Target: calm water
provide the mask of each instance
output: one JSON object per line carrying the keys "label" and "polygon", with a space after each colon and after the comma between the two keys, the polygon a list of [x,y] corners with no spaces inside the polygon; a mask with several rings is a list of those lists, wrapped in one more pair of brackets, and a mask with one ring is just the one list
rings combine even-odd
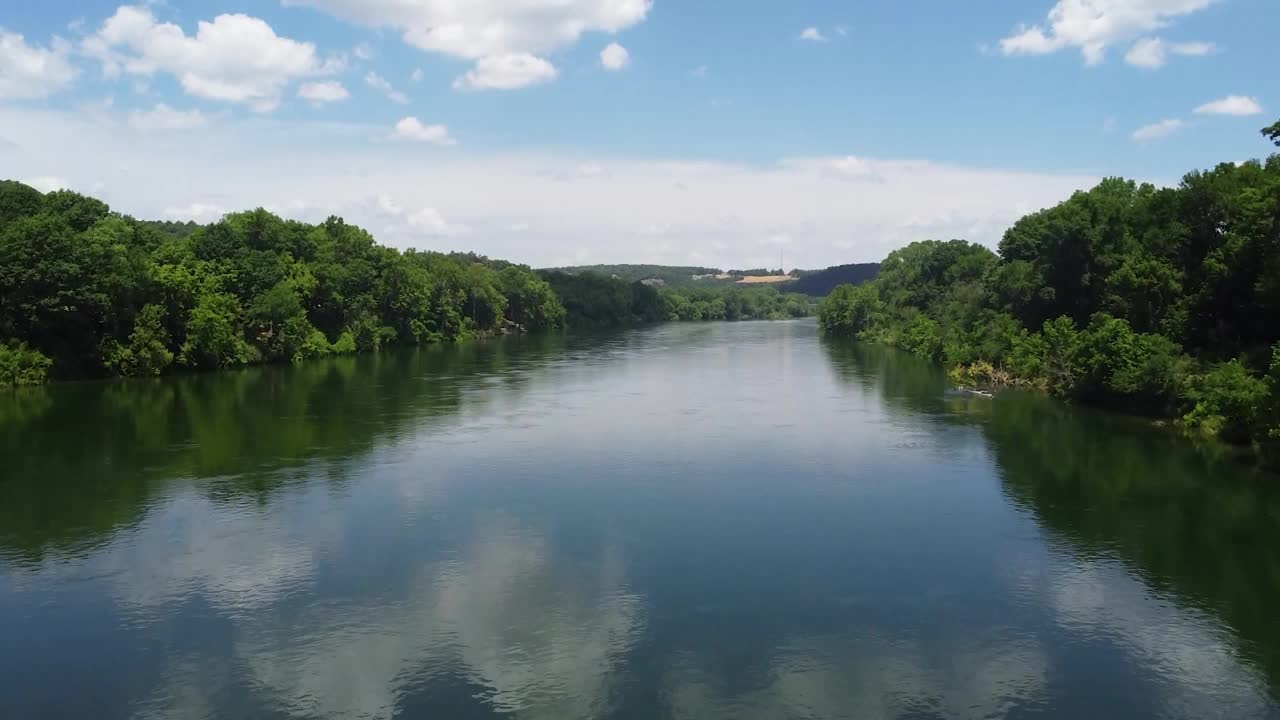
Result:
{"label": "calm water", "polygon": [[70,385],[0,397],[0,718],[724,718],[1280,718],[1280,482],[1243,472],[1132,421],[1069,409],[1029,395],[960,403],[943,398],[944,379],[931,367],[881,348],[820,342],[813,322],[670,325],[606,337],[495,342],[153,382]]}

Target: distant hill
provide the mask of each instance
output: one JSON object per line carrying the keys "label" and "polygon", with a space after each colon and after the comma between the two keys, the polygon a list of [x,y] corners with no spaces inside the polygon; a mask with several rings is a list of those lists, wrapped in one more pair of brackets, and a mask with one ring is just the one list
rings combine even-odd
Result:
{"label": "distant hill", "polygon": [[847,283],[856,285],[873,279],[878,275],[879,263],[861,263],[835,266],[820,270],[794,270],[791,274],[796,280],[786,281],[780,270],[763,269],[722,271],[716,268],[635,264],[593,265],[547,268],[544,272],[563,273],[569,275],[596,274],[608,277],[615,277],[629,283],[643,281],[659,280],[658,285],[671,288],[714,287],[739,283],[756,284],[764,282],[771,283],[781,291],[823,298],[838,285]]}
{"label": "distant hill", "polygon": [[[669,287],[679,287],[715,284],[714,276],[721,274],[720,269],[703,267],[632,264],[602,265],[604,264],[553,268],[546,268],[547,272],[557,272],[573,275],[588,273],[603,275],[607,277],[615,276],[624,281],[631,282],[656,279],[662,281],[662,285]],[[694,276],[712,276],[703,280],[694,280]]]}
{"label": "distant hill", "polygon": [[847,283],[857,285],[874,279],[878,275],[879,263],[863,263],[834,266],[820,271],[802,271],[798,279],[779,288],[787,292],[793,292],[818,297],[823,297],[830,293],[836,286]]}

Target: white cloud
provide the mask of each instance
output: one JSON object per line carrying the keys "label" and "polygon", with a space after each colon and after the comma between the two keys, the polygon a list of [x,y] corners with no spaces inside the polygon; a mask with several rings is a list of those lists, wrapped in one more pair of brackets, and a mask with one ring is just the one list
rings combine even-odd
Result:
{"label": "white cloud", "polygon": [[219,205],[199,202],[192,202],[182,206],[164,208],[162,214],[167,218],[181,220],[193,220],[197,222],[204,223],[216,221],[229,212]]}
{"label": "white cloud", "polygon": [[601,65],[607,70],[616,71],[623,69],[629,65],[630,61],[630,56],[628,51],[621,45],[615,42],[610,44],[601,51],[600,56]]}
{"label": "white cloud", "polygon": [[151,111],[132,111],[129,116],[129,122],[134,128],[152,130],[169,130],[192,129],[203,127],[207,124],[207,120],[203,114],[197,110],[179,111],[163,103],[159,103]]}
{"label": "white cloud", "polygon": [[[545,55],[576,43],[584,32],[616,33],[643,22],[652,6],[652,0],[523,0],[517,3],[509,0],[414,0],[284,0],[284,4],[311,6],[360,25],[391,28],[401,31],[405,43],[423,50],[476,61],[477,67],[462,77],[455,85],[501,89],[523,87],[532,83],[515,84],[511,82],[482,83],[485,78],[493,77],[497,66],[510,66],[512,58],[532,58],[538,61],[538,82],[554,79],[555,73]],[[486,59],[491,61],[486,69],[480,67]]]}
{"label": "white cloud", "polygon": [[0,99],[29,99],[45,97],[69,85],[78,73],[68,58],[70,48],[66,42],[55,37],[50,47],[41,47],[27,44],[23,35],[0,31]]}
{"label": "white cloud", "polygon": [[[0,107],[0,123],[6,137],[21,138],[22,150],[5,156],[4,165],[13,178],[64,173],[76,188],[102,181],[101,199],[136,217],[160,217],[198,203],[234,211],[258,206],[287,207],[297,199],[312,209],[298,217],[316,223],[332,212],[370,229],[380,242],[397,247],[424,246],[422,237],[401,220],[392,224],[369,198],[385,192],[410,212],[433,207],[451,224],[473,230],[453,247],[540,266],[557,266],[583,255],[597,262],[643,262],[731,267],[769,260],[755,239],[779,235],[793,237],[786,263],[802,268],[879,259],[905,243],[930,237],[964,237],[993,246],[1007,227],[1027,211],[1049,206],[1097,182],[1097,177],[984,169],[904,159],[838,156],[792,159],[771,163],[648,161],[622,155],[567,153],[487,154],[471,149],[435,154],[430,163],[397,143],[369,144],[369,137],[393,135],[390,127],[312,122],[291,122],[286,133],[260,133],[278,124],[261,118],[234,123],[211,123],[200,143],[181,143],[161,133],[136,134],[125,141],[116,130],[79,112]],[[450,130],[407,117],[395,136],[427,142],[449,142]],[[641,228],[666,227],[662,243],[646,241]],[[928,219],[927,227],[906,227],[912,217]]]}
{"label": "white cloud", "polygon": [[349,98],[349,93],[343,85],[337,81],[317,82],[305,83],[298,89],[297,97],[307,101],[314,105],[343,101]]}
{"label": "white cloud", "polygon": [[248,104],[256,111],[270,111],[278,105],[283,86],[295,79],[327,73],[335,69],[335,64],[320,62],[313,44],[280,37],[264,20],[241,14],[224,14],[198,23],[195,35],[189,36],[176,24],[158,22],[148,8],[122,5],[102,26],[98,32],[82,40],[82,50],[101,61],[105,75],[112,76],[121,73],[149,76],[162,72],[172,74],[188,94],[209,99]]}
{"label": "white cloud", "polygon": [[412,82],[416,83],[421,81],[423,77],[423,72],[421,68],[415,68],[410,77]]}
{"label": "white cloud", "polygon": [[1265,112],[1255,97],[1236,95],[1230,95],[1214,101],[1206,103],[1195,108],[1194,112],[1198,114],[1206,114],[1244,116],[1258,115]]}
{"label": "white cloud", "polygon": [[1182,120],[1178,119],[1166,119],[1158,122],[1143,126],[1132,133],[1132,139],[1137,142],[1142,143],[1164,138],[1170,136],[1179,130],[1184,124]]}
{"label": "white cloud", "polygon": [[414,0],[285,0],[285,4],[315,7],[357,24],[400,29],[407,43],[421,49],[469,59],[514,53],[544,54],[574,44],[584,32],[597,31],[615,33],[642,22],[652,6],[652,0],[523,0],[517,3],[509,0]]}
{"label": "white cloud", "polygon": [[1192,42],[1176,43],[1171,46],[1171,52],[1177,55],[1188,56],[1204,56],[1210,54],[1215,51],[1216,47],[1213,43],[1195,41],[1197,42]]}
{"label": "white cloud", "polygon": [[390,82],[375,72],[368,72],[365,77],[365,83],[370,87],[386,95],[389,99],[398,104],[407,104],[409,101],[407,96],[403,93],[395,89]]}
{"label": "white cloud", "polygon": [[455,80],[453,87],[457,89],[485,90],[489,89],[508,90],[526,87],[551,81],[557,77],[558,72],[552,64],[531,54],[510,54],[505,55],[485,57],[478,60],[474,68]]}
{"label": "white cloud", "polygon": [[803,40],[818,42],[826,41],[826,38],[817,27],[807,27],[800,33],[799,38]]}
{"label": "white cloud", "polygon": [[691,75],[697,78],[702,79],[706,78],[709,73],[709,67],[706,65],[701,65],[691,70]]}
{"label": "white cloud", "polygon": [[23,183],[38,190],[43,193],[47,193],[63,189],[69,189],[69,183],[65,178],[54,176],[39,176],[22,180]]}
{"label": "white cloud", "polygon": [[1166,61],[1166,52],[1163,41],[1158,38],[1144,38],[1135,42],[1125,56],[1125,60],[1128,64],[1149,69],[1155,69],[1163,66]]}
{"label": "white cloud", "polygon": [[1149,37],[1136,40],[1124,57],[1128,64],[1149,69],[1156,69],[1161,67],[1166,63],[1168,54],[1186,56],[1203,56],[1212,52],[1214,47],[1211,43],[1201,42],[1193,42],[1169,44],[1157,37]]}
{"label": "white cloud", "polygon": [[835,178],[850,179],[874,179],[878,176],[873,162],[863,158],[851,155],[839,157],[793,158],[786,160],[785,164],[789,167],[806,172],[821,173]]}
{"label": "white cloud", "polygon": [[1089,66],[1101,63],[1109,46],[1124,43],[1167,26],[1177,18],[1203,10],[1218,0],[1058,0],[1048,13],[1047,25],[1018,26],[1014,33],[1000,41],[1000,48],[1005,55],[1029,54],[1034,55],[1048,54],[1067,48],[1078,48]]}
{"label": "white cloud", "polygon": [[353,49],[352,53],[359,61],[369,61],[375,57],[375,53],[372,47],[362,42]]}
{"label": "white cloud", "polygon": [[443,145],[453,145],[457,142],[450,136],[447,126],[441,124],[425,125],[415,117],[405,117],[396,124],[392,137],[396,139],[407,140]]}
{"label": "white cloud", "polygon": [[431,237],[449,237],[467,233],[470,229],[465,226],[452,224],[446,221],[442,214],[434,208],[423,208],[406,216],[405,220],[411,229],[421,234]]}

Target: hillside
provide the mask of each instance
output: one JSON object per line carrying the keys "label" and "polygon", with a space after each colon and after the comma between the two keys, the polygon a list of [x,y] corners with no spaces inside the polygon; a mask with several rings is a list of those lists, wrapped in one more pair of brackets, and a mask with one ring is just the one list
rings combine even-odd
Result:
{"label": "hillside", "polygon": [[[672,266],[637,264],[600,264],[592,265],[546,268],[545,272],[557,272],[572,275],[591,273],[619,279],[628,282],[657,279],[662,281],[663,286],[678,287],[716,284],[724,281],[715,281],[714,277],[721,274],[720,269],[689,266]],[[694,280],[695,276],[712,276],[701,280]]]}
{"label": "hillside", "polygon": [[798,279],[784,287],[785,291],[820,297],[827,296],[837,285],[846,284],[858,285],[875,279],[879,270],[879,263],[862,263],[835,266],[819,271],[802,271]]}

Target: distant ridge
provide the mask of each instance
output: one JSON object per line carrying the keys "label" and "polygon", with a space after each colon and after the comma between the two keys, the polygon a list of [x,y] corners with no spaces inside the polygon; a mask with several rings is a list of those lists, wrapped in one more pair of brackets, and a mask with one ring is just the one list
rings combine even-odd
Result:
{"label": "distant ridge", "polygon": [[[660,285],[674,288],[696,286],[713,286],[733,284],[742,281],[744,277],[781,275],[781,271],[766,269],[724,272],[716,268],[689,266],[670,266],[646,264],[599,264],[551,268],[545,270],[573,275],[591,273],[617,278],[626,282],[661,281]],[[788,282],[779,282],[772,284],[783,292],[793,292],[822,298],[838,285],[848,283],[857,285],[876,278],[880,263],[859,263],[835,266],[820,270],[796,270],[791,273],[796,279]]]}
{"label": "distant ridge", "polygon": [[879,263],[861,263],[835,266],[819,271],[802,271],[798,279],[782,288],[786,291],[818,297],[826,297],[837,285],[846,284],[858,285],[875,279],[879,270]]}

